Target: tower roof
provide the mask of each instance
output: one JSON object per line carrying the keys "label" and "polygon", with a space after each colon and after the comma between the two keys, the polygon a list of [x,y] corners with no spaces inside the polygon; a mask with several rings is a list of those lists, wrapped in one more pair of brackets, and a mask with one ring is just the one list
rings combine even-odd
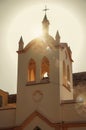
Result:
{"label": "tower roof", "polygon": [[50,24],[48,19],[47,18],[46,12],[45,15],[42,22],[44,24],[48,23],[46,24]]}
{"label": "tower roof", "polygon": [[49,10],[45,4],[45,9],[42,10],[46,12],[45,13],[42,23],[46,23],[49,24],[49,20],[47,18],[46,11],[48,11]]}
{"label": "tower roof", "polygon": [[19,44],[24,44],[22,36],[21,37],[19,41]]}
{"label": "tower roof", "polygon": [[49,31],[49,24],[50,24],[48,19],[47,18],[46,11],[48,10],[46,6],[45,5],[45,9],[42,11],[45,11],[45,14],[42,22],[43,30],[43,35],[46,35],[44,36],[48,35]]}
{"label": "tower roof", "polygon": [[22,35],[19,41],[19,50],[23,50],[24,43],[23,40]]}

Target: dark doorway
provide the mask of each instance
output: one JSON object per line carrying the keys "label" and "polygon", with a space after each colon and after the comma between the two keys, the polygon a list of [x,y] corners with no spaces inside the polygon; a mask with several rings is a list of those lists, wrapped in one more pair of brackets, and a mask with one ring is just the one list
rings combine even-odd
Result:
{"label": "dark doorway", "polygon": [[0,107],[2,107],[2,96],[0,94]]}
{"label": "dark doorway", "polygon": [[32,130],[41,130],[41,128],[37,126]]}

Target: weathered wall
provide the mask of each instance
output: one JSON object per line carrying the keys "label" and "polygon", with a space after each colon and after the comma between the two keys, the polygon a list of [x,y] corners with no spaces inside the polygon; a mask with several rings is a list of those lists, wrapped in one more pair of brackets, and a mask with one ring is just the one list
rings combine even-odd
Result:
{"label": "weathered wall", "polygon": [[16,109],[9,109],[5,110],[7,109],[2,110],[4,109],[0,110],[0,129],[3,128],[7,127],[5,128],[10,127],[16,126],[15,125],[15,119],[16,113]]}
{"label": "weathered wall", "polygon": [[86,111],[85,113],[83,103],[72,103],[70,104],[63,104],[62,107],[62,113],[61,111],[62,115],[62,121],[67,122],[86,122]]}

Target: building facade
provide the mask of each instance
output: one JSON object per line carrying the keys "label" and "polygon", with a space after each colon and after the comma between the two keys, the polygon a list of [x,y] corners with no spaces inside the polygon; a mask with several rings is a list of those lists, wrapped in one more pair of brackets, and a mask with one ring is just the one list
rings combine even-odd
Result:
{"label": "building facade", "polygon": [[[72,74],[72,54],[70,49],[67,43],[61,43],[60,40],[60,36],[58,30],[55,37],[55,40],[49,33],[49,25],[50,23],[47,17],[46,12],[45,14],[42,23],[42,36],[39,37],[34,39],[30,42],[24,47],[24,44],[23,39],[21,36],[19,43],[19,48],[17,52],[18,54],[18,73],[17,94],[17,100],[16,104],[11,104],[2,105],[0,109],[0,129],[19,130],[73,130],[85,130],[86,128],[86,118],[85,113],[83,117],[77,110],[77,106],[79,106],[85,103],[81,100],[74,101]],[[0,99],[2,102],[2,95]]]}

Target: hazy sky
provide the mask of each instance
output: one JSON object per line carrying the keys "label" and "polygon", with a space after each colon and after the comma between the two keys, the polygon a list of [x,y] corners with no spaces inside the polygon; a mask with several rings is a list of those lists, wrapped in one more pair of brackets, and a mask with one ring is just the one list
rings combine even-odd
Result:
{"label": "hazy sky", "polygon": [[[18,46],[18,42],[22,34],[25,44],[25,45],[36,36],[39,34],[41,26],[41,22],[45,13],[41,10],[44,8],[45,4],[45,0],[0,0],[0,89],[2,89],[9,92],[10,93],[16,93],[17,85],[17,53],[16,53]],[[86,71],[86,63],[85,59],[86,55],[86,36],[85,38],[86,30],[86,0],[46,0],[47,5],[50,10],[48,11],[47,16],[50,22],[50,34],[54,37],[58,28],[61,37],[61,41],[66,42],[67,42],[70,47],[72,51],[74,63],[73,64],[73,72],[77,72]]]}

